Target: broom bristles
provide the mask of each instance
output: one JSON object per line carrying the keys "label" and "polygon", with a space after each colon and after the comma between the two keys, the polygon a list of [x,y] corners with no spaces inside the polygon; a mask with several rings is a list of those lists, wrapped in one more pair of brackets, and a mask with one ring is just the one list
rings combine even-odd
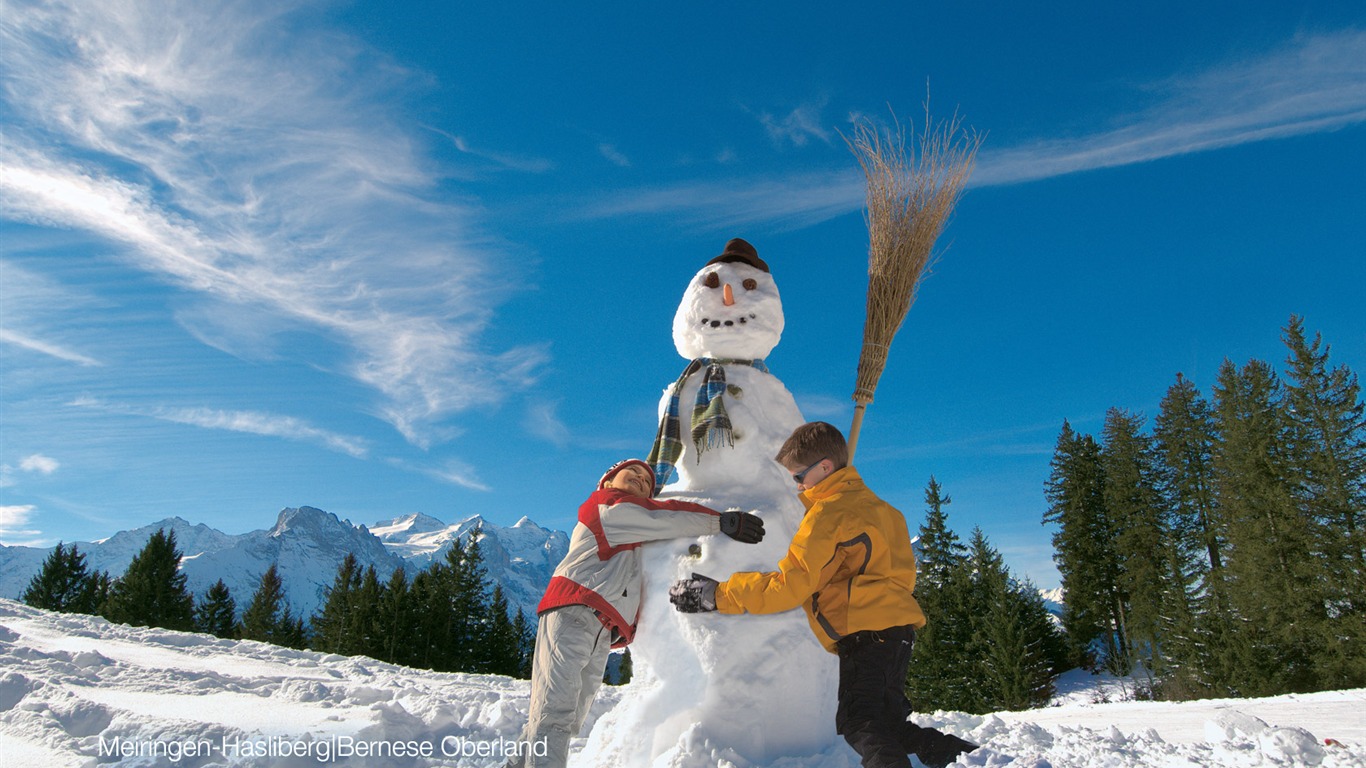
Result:
{"label": "broom bristles", "polygon": [[859,162],[867,181],[866,221],[869,232],[869,281],[863,344],[860,355],[854,398],[860,406],[870,403],[885,366],[891,342],[901,326],[932,261],[934,247],[967,183],[982,138],[976,134],[962,131],[959,117],[936,124],[927,112],[925,126],[919,138],[919,152],[907,150],[906,135],[898,122],[894,131],[881,131],[866,120],[857,125],[852,139],[845,138]]}

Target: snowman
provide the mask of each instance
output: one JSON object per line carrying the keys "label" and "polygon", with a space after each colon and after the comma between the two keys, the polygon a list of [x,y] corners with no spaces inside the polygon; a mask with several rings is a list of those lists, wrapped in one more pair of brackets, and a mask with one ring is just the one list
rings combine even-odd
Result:
{"label": "snowman", "polygon": [[723,581],[734,572],[773,570],[786,552],[804,513],[791,476],[774,458],[783,442],[804,420],[790,393],[763,362],[779,340],[785,323],[780,295],[767,265],[749,243],[737,237],[691,279],[673,321],[673,341],[688,365],[661,399],[659,432],[651,456],[661,497],[689,500],[717,509],[740,507],[763,518],[766,534],[761,544],[743,544],[721,535],[646,544],[646,594],[632,655],[636,676],[618,705],[597,722],[577,765],[674,766],[736,757],[762,765],[784,756],[816,754],[833,742],[838,661],[814,640],[802,610],[764,616],[683,615],[676,612],[667,598],[670,584],[695,572]]}

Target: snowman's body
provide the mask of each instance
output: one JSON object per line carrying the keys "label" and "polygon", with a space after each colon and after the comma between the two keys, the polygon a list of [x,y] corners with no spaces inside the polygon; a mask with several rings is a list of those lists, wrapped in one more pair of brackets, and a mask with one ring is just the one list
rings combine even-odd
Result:
{"label": "snowman's body", "polygon": [[[618,706],[597,724],[586,750],[598,759],[620,759],[623,765],[673,765],[681,755],[733,753],[750,762],[764,763],[786,755],[811,755],[833,742],[838,661],[815,641],[802,609],[766,616],[684,615],[675,611],[667,598],[670,584],[695,572],[723,581],[737,571],[775,571],[804,515],[793,479],[774,458],[785,439],[804,421],[791,394],[775,376],[758,367],[734,362],[725,365],[724,407],[732,428],[728,440],[698,448],[689,436],[689,418],[704,372],[698,371],[665,390],[660,406],[661,419],[676,396],[682,421],[683,452],[676,462],[676,473],[660,496],[694,501],[716,509],[738,507],[762,516],[767,534],[760,544],[744,544],[721,535],[648,544],[645,552],[646,582],[638,635],[632,649],[637,678]],[[691,282],[674,322],[674,343],[683,357],[740,360],[763,359],[777,343],[783,324],[781,301],[769,273],[744,263],[707,265]]]}

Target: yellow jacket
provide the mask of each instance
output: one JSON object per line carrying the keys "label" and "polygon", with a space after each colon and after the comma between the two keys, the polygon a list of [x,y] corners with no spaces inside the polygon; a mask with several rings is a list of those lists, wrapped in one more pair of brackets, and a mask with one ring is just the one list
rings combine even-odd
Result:
{"label": "yellow jacket", "polygon": [[717,586],[716,602],[719,613],[776,613],[802,606],[818,639],[832,653],[839,639],[860,630],[879,630],[902,625],[925,626],[926,618],[912,595],[915,583],[916,565],[904,516],[869,490],[852,465],[837,471],[799,496],[808,510],[776,572],[738,572]]}

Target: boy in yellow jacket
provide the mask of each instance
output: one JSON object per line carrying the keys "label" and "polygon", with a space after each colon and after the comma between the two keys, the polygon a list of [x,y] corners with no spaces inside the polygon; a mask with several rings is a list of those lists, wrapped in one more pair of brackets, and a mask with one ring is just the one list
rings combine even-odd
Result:
{"label": "boy in yellow jacket", "polygon": [[904,516],[869,490],[854,467],[848,465],[848,451],[843,435],[829,423],[813,422],[798,427],[781,448],[776,459],[791,472],[807,512],[776,572],[738,572],[722,583],[698,574],[671,587],[671,600],[679,611],[768,614],[804,607],[813,632],[827,649],[841,658],[836,729],[861,757],[864,768],[912,768],[907,753],[914,753],[928,768],[941,768],[977,746],[960,738],[909,722],[910,706],[903,689],[916,630],[927,622],[913,595],[916,565]]}

